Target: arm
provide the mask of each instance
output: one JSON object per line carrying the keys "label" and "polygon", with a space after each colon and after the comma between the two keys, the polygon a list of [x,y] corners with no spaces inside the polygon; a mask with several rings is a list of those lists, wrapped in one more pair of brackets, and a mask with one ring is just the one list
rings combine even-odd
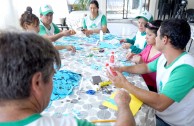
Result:
{"label": "arm", "polygon": [[127,72],[137,74],[144,74],[152,72],[148,69],[148,68],[147,64],[143,63],[141,64],[139,64],[131,66],[116,67],[113,68],[113,69],[120,72]]}
{"label": "arm", "polygon": [[137,74],[144,74],[152,72],[156,72],[157,67],[158,59],[157,59],[153,61],[148,64],[146,64],[144,63],[131,66],[118,67],[114,67],[113,69],[120,72],[127,72]]}
{"label": "arm", "polygon": [[[140,49],[139,47],[132,45],[131,47],[130,45],[131,52],[136,53],[134,54],[138,54],[141,53],[143,49]],[[147,42],[145,42],[144,47],[145,48],[147,44]]]}
{"label": "arm", "polygon": [[131,99],[130,98],[129,94],[125,91],[123,90],[119,90],[121,91],[118,91],[114,99],[115,99],[115,101],[118,106],[118,113],[117,120],[115,126],[135,126],[135,121],[131,111],[129,107],[129,103]]}
{"label": "arm", "polygon": [[131,52],[132,52],[136,54],[142,53],[140,52],[143,50],[133,45],[130,46]]}
{"label": "arm", "polygon": [[66,49],[69,51],[76,52],[76,50],[74,46],[70,45],[65,45],[67,46],[55,46],[55,49],[59,50]]}
{"label": "arm", "polygon": [[134,36],[133,39],[131,39],[127,38],[126,41],[126,42],[131,44],[134,45],[136,38],[136,36]]}
{"label": "arm", "polygon": [[141,56],[139,55],[134,55],[131,59],[131,61],[137,64],[140,64],[145,62],[143,61]]}
{"label": "arm", "polygon": [[64,36],[69,36],[70,34],[70,30],[65,30],[67,31],[58,32],[60,33],[52,35],[48,35],[46,34],[42,36],[46,38],[48,39],[52,42],[54,42],[60,38]]}
{"label": "arm", "polygon": [[[106,33],[107,29],[107,21],[105,15],[103,15],[101,19],[101,29],[99,29],[86,30],[85,29],[84,34],[88,35],[87,36],[94,33],[99,33],[100,31],[101,30],[104,32],[102,33]],[[83,24],[83,28],[86,29],[87,29],[86,23],[84,18]]]}
{"label": "arm", "polygon": [[[101,19],[101,23],[102,27],[101,25],[102,28],[101,28],[104,34],[105,33],[107,32],[107,20],[105,15],[103,15]],[[97,33],[99,33],[98,31]]]}
{"label": "arm", "polygon": [[[176,101],[177,102],[179,102],[193,89],[194,85],[194,81],[193,77],[194,75],[194,71],[193,67],[185,64],[182,65],[177,67],[172,71],[166,84],[162,89],[159,89],[160,94],[158,94],[154,92],[144,90],[137,87],[133,85],[129,82],[126,79],[122,74],[118,72],[118,76],[115,77],[111,76],[108,72],[108,75],[110,79],[117,87],[124,88],[134,95],[146,104],[159,111],[163,111]],[[150,70],[155,69],[157,69],[156,68],[155,64],[157,64],[157,58],[156,60],[148,64]]]}
{"label": "arm", "polygon": [[163,111],[164,110],[171,105],[174,101],[166,96],[162,94],[158,94],[154,92],[149,91],[139,88],[135,86],[129,82],[128,81],[120,72],[117,72],[118,75],[116,76],[112,76],[111,74],[107,73],[107,74],[109,78],[115,86],[119,88],[123,88],[127,90],[132,94],[142,101],[142,102],[159,111]]}
{"label": "arm", "polygon": [[39,35],[44,36],[42,37],[46,38],[52,42],[53,42],[60,38],[64,36],[67,36],[75,34],[75,31],[72,30],[60,31],[56,25],[54,23],[53,25],[55,29],[54,33],[52,34],[54,35],[48,35],[48,33],[46,31],[45,27],[40,25],[40,28]]}

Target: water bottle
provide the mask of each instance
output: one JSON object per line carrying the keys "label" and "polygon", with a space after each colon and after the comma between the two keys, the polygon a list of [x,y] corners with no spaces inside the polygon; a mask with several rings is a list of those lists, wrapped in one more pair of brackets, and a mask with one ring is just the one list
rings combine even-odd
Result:
{"label": "water bottle", "polygon": [[111,52],[111,55],[109,60],[110,66],[114,66],[115,64],[115,59],[114,52]]}

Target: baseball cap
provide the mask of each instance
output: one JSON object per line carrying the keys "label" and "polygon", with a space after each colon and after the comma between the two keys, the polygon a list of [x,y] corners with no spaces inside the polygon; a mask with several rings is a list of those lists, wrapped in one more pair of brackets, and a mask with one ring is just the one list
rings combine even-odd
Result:
{"label": "baseball cap", "polygon": [[148,22],[153,21],[153,16],[146,10],[142,12],[135,18],[140,19],[138,18],[143,18]]}
{"label": "baseball cap", "polygon": [[45,15],[47,15],[49,13],[53,13],[53,10],[51,6],[49,5],[42,5],[39,10],[40,12],[40,14]]}

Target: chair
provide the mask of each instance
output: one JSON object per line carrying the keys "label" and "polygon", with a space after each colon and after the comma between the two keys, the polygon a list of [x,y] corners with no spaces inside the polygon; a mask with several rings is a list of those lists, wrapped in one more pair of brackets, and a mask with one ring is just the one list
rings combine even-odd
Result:
{"label": "chair", "polygon": [[187,9],[186,12],[186,17],[188,22],[190,23],[194,23],[194,9]]}
{"label": "chair", "polygon": [[170,18],[171,12],[171,4],[169,3],[164,3],[163,2],[162,7],[159,13],[158,18],[161,19],[162,19],[162,15],[163,16],[163,20],[164,20],[167,14],[169,19]]}
{"label": "chair", "polygon": [[58,27],[59,28],[62,30],[65,29],[69,30],[69,28],[66,23],[66,18],[59,19],[61,20],[61,23],[56,24]]}

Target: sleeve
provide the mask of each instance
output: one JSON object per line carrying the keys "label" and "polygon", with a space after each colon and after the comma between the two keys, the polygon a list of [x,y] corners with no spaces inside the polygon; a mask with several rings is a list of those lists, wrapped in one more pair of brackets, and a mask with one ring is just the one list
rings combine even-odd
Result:
{"label": "sleeve", "polygon": [[126,42],[131,44],[134,45],[136,39],[136,35],[135,37],[132,38],[134,39],[130,39],[128,38],[127,37]]}
{"label": "sleeve", "polygon": [[77,126],[95,126],[93,123],[89,122],[86,120],[82,120],[76,119],[77,123]]}
{"label": "sleeve", "polygon": [[[143,49],[141,49],[136,46],[132,45],[130,48],[132,53],[138,54],[142,52]],[[147,44],[147,42],[145,42],[144,47],[145,48]]]}
{"label": "sleeve", "polygon": [[177,102],[180,102],[194,87],[194,78],[193,80],[194,74],[194,68],[191,66],[186,64],[182,64],[184,65],[179,66],[172,71],[170,75],[169,79],[164,88],[162,89],[161,94],[163,94],[168,97]]}
{"label": "sleeve", "polygon": [[138,54],[141,53],[142,49],[139,48],[133,45],[130,47],[132,53]]}
{"label": "sleeve", "polygon": [[148,68],[151,72],[156,72],[157,70],[157,66],[159,57],[158,59],[157,57],[157,59],[147,64]]}
{"label": "sleeve", "polygon": [[104,14],[101,19],[101,25],[103,26],[107,26],[107,22],[106,17]]}
{"label": "sleeve", "polygon": [[38,34],[41,35],[46,35],[47,34],[46,31],[45,27],[41,25],[39,26],[40,28],[40,30]]}
{"label": "sleeve", "polygon": [[55,31],[54,29],[54,34],[58,34],[60,31],[60,30],[56,24],[52,23],[54,27]]}
{"label": "sleeve", "polygon": [[86,29],[87,29],[86,23],[86,19],[84,17],[83,24],[83,28]]}

